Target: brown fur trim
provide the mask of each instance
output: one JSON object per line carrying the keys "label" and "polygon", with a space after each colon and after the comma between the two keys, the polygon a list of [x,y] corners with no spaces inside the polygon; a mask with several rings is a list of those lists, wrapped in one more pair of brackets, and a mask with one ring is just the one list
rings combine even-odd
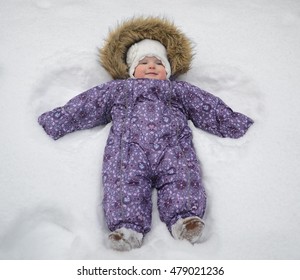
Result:
{"label": "brown fur trim", "polygon": [[165,18],[151,17],[134,17],[118,25],[114,30],[109,33],[104,45],[100,50],[100,62],[105,69],[109,72],[114,79],[124,79],[129,77],[127,64],[126,63],[126,55],[128,50],[131,45],[144,39],[151,39],[159,41],[166,47],[169,61],[171,65],[172,77],[175,77],[186,72],[190,69],[190,66],[193,55],[191,41],[171,22]]}

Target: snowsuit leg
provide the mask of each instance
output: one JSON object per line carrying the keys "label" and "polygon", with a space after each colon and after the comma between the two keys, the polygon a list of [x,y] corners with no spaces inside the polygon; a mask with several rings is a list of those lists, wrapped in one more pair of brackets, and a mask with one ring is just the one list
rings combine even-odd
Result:
{"label": "snowsuit leg", "polygon": [[116,147],[108,143],[105,151],[103,173],[104,196],[103,200],[103,204],[106,221],[109,229],[113,231],[122,227],[128,228],[144,234],[150,231],[152,215],[152,204],[151,195],[152,187],[148,172],[149,172],[148,163],[145,155],[142,149],[136,144],[132,143],[123,147]]}
{"label": "snowsuit leg", "polygon": [[166,224],[171,233],[171,226],[180,218],[184,218],[192,216],[197,216],[202,218],[204,214],[206,206],[206,194],[202,183],[200,167],[197,159],[196,154],[191,142],[187,141],[177,146],[171,147],[166,151],[158,169],[160,174],[157,184],[158,194],[158,208],[161,220]]}

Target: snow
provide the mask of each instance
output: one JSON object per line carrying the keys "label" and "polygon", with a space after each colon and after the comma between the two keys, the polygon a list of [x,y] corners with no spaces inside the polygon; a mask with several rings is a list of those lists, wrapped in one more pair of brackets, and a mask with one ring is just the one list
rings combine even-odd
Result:
{"label": "snow", "polygon": [[[0,58],[1,129],[0,150],[1,163],[0,176],[0,259],[299,259],[300,255],[300,151],[299,109],[300,67],[300,2],[296,0],[217,0],[163,1],[153,0],[147,7],[143,1],[127,0],[104,1],[92,0],[11,0],[1,2],[0,17],[1,47]],[[244,137],[237,140],[223,139],[210,135],[193,127],[194,141],[204,174],[204,181],[208,195],[208,209],[205,217],[206,229],[203,242],[194,246],[184,241],[180,242],[173,239],[159,218],[155,203],[153,209],[153,224],[151,232],[145,238],[142,248],[123,253],[112,251],[107,244],[107,230],[101,207],[102,194],[101,173],[103,152],[110,125],[70,134],[57,141],[51,140],[37,123],[37,118],[41,113],[64,104],[72,97],[89,88],[110,80],[109,76],[98,62],[97,52],[109,30],[119,22],[135,15],[167,16],[194,41],[196,54],[191,71],[179,78],[190,82],[220,97],[235,110],[242,112],[254,119],[255,123]]]}

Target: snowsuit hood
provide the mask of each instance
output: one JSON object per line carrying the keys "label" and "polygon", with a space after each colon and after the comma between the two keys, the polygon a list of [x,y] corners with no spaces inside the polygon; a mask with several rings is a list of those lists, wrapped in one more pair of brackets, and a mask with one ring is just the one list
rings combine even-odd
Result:
{"label": "snowsuit hood", "polygon": [[100,63],[110,74],[115,79],[124,79],[129,78],[128,67],[126,63],[126,54],[131,45],[145,39],[157,40],[164,45],[167,51],[167,55],[171,66],[172,77],[175,78],[179,75],[186,73],[190,68],[193,55],[192,44],[190,40],[170,21],[165,18],[151,17],[134,17],[119,24],[114,30],[110,31],[106,39],[103,47],[99,50],[100,56]]}

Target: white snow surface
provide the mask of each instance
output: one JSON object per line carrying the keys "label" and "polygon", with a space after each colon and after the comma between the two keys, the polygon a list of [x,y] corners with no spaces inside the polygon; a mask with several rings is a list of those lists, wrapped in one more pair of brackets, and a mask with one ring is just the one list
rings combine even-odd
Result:
{"label": "white snow surface", "polygon": [[[300,1],[296,0],[167,0],[153,0],[149,2],[130,0],[101,1],[97,0],[2,0],[0,6],[0,94],[1,98],[0,143],[0,259],[299,259],[300,255],[300,101]],[[167,16],[194,42],[196,55],[191,70],[179,78],[196,85],[220,97],[235,110],[254,118],[255,123],[244,137],[238,140],[218,138],[193,127],[194,142],[203,171],[205,185],[208,196],[208,206],[205,218],[206,225],[203,242],[194,246],[185,241],[174,240],[158,216],[155,191],[152,196],[154,201],[152,230],[145,238],[142,248],[126,252],[117,252],[110,249],[107,244],[108,230],[104,220],[101,203],[103,195],[101,185],[102,158],[110,125],[73,133],[54,142],[37,123],[37,117],[44,112],[65,104],[72,97],[94,86],[112,80],[98,62],[98,51],[110,29],[123,20],[138,15]]]}

